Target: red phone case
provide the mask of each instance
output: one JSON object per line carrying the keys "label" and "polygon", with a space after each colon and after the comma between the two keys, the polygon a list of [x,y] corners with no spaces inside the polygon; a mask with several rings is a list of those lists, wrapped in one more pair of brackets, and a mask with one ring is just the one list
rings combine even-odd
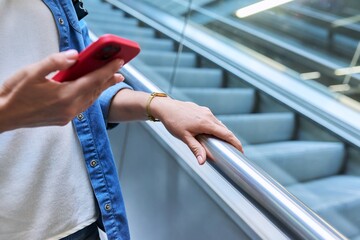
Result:
{"label": "red phone case", "polygon": [[135,57],[140,51],[140,46],[136,42],[110,34],[107,34],[102,36],[96,41],[90,45],[83,51],[79,55],[77,62],[73,66],[66,70],[60,71],[53,77],[53,80],[60,82],[69,81],[75,80],[86,74],[91,72],[103,66],[116,58],[120,58],[124,60],[124,64],[125,64]]}

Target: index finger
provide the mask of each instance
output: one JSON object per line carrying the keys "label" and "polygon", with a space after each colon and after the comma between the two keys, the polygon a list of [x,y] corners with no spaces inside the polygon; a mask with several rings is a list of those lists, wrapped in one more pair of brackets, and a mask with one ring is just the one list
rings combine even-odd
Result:
{"label": "index finger", "polygon": [[59,70],[63,70],[68,68],[75,63],[78,58],[78,52],[73,49],[62,52],[56,53],[55,53],[38,62],[28,66],[33,74],[40,79],[44,79],[48,74]]}
{"label": "index finger", "polygon": [[232,132],[224,125],[221,122],[217,124],[215,122],[212,127],[208,128],[208,130],[206,133],[214,136],[218,138],[227,142],[232,145],[241,152],[244,153],[242,144],[241,143],[239,139],[235,136],[233,132]]}
{"label": "index finger", "polygon": [[[121,59],[115,59],[104,66],[74,81],[70,82],[68,82],[68,84],[72,84],[73,87],[78,89],[81,91],[87,91],[85,90],[91,91],[95,88],[102,90],[104,90],[112,85],[117,84],[117,80],[121,79],[118,77],[114,77],[114,75],[121,67],[124,63],[125,62]],[[114,81],[109,81],[112,80]]]}

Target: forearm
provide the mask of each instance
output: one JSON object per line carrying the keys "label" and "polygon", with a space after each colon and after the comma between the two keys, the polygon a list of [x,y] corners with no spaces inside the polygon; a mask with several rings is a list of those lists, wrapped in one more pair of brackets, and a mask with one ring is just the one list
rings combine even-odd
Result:
{"label": "forearm", "polygon": [[[127,121],[146,120],[148,119],[147,115],[146,106],[148,102],[150,95],[149,93],[142,92],[138,91],[134,91],[129,89],[123,89],[117,93],[114,97],[111,104],[108,119],[108,121],[112,123],[117,122]],[[160,98],[156,97],[152,101],[150,106],[152,115],[156,118],[159,118],[157,109],[161,101],[165,100],[164,98]]]}

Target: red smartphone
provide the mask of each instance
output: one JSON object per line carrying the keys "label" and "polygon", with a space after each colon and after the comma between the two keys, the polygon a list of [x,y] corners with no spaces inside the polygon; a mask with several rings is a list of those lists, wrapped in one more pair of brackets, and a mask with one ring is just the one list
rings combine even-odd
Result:
{"label": "red smartphone", "polygon": [[125,64],[135,57],[140,51],[140,46],[136,42],[110,34],[107,34],[102,36],[96,41],[87,47],[84,51],[80,52],[77,62],[72,66],[68,69],[58,72],[52,79],[59,82],[70,81],[75,80],[103,66],[109,62],[117,58],[123,59]]}

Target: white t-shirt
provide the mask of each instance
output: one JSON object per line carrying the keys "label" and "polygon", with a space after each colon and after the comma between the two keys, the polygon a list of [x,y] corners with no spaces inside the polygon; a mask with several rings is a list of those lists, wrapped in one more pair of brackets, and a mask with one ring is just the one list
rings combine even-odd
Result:
{"label": "white t-shirt", "polygon": [[[63,127],[56,126],[22,129],[0,133],[0,239],[14,240],[29,239],[56,239],[64,237],[96,221],[98,215],[95,200],[87,173],[85,163],[80,144],[72,124],[72,122]],[[0,0],[0,85],[12,74],[25,65],[38,61],[50,54],[58,51],[59,47],[57,30],[51,12],[41,0]]]}

